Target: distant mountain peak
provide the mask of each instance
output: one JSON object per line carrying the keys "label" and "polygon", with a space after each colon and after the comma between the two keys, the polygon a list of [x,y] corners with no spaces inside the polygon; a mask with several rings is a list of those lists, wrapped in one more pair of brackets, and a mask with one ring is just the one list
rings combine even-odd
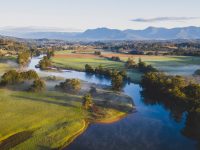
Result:
{"label": "distant mountain peak", "polygon": [[122,31],[123,30],[114,29],[110,29],[105,27],[93,29],[89,29],[84,32],[76,32],[72,33],[68,32],[59,32],[53,31],[49,32],[45,31],[40,31],[36,32],[30,28],[30,29],[26,28],[26,30],[22,30],[20,27],[21,30],[16,30],[18,29],[12,30],[0,29],[0,33],[1,35],[17,37],[22,38],[41,39],[42,38],[50,39],[71,40],[78,40],[82,41],[87,40],[93,41],[102,40],[162,40],[183,39],[200,39],[200,27],[191,26],[187,27],[179,27],[170,29],[153,27],[152,26],[142,30],[135,30],[129,29]]}

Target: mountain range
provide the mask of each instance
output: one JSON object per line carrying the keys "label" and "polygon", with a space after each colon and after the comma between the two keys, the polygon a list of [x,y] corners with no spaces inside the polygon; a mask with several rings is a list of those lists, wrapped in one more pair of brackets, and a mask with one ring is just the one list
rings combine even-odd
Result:
{"label": "mountain range", "polygon": [[42,38],[48,39],[69,40],[89,41],[110,40],[163,40],[184,39],[200,39],[200,27],[199,27],[189,26],[191,27],[170,28],[172,29],[163,28],[149,27],[143,30],[134,30],[130,29],[126,30],[121,30],[105,28],[89,29],[84,32],[62,32],[52,31],[38,30],[31,28],[11,28],[7,29],[3,28],[1,29],[0,27],[0,34],[6,36],[11,36],[19,38],[34,39],[44,39]]}

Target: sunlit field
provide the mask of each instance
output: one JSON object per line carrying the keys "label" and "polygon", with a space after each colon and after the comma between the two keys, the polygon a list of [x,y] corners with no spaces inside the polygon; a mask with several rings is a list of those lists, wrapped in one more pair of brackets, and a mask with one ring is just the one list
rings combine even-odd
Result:
{"label": "sunlit field", "polygon": [[[101,56],[98,56],[91,53],[72,53],[72,51],[59,51],[58,53],[57,51],[55,56],[52,60],[55,66],[62,67],[62,68],[78,70],[83,71],[85,67],[85,64],[89,64],[94,67],[101,65],[105,68],[116,69],[121,70],[125,69],[124,65],[128,58],[133,58],[137,63],[140,57],[144,62],[145,62],[152,65],[161,71],[171,74],[186,75],[186,76],[191,75],[195,72],[194,71],[200,68],[200,58],[198,57],[182,56],[156,56],[138,55],[124,54],[120,54],[108,52],[102,52]],[[142,74],[138,71],[134,69],[132,70],[127,71],[128,76],[132,80],[137,82],[140,81]],[[120,57],[121,61],[122,62],[118,62],[110,60],[111,56],[116,56]]]}
{"label": "sunlit field", "polygon": [[[0,143],[0,149],[8,149],[12,147],[14,149],[36,149],[45,148],[45,147],[49,149],[62,147],[68,144],[77,136],[84,131],[87,127],[87,123],[86,121],[89,116],[87,112],[82,108],[82,102],[79,96],[56,92],[34,93],[14,91],[4,89],[0,89],[0,116],[1,120],[0,125],[0,141],[3,143]],[[112,109],[110,109],[107,114],[107,117],[103,118],[98,122],[108,122],[114,120],[119,117],[122,117],[125,113]]]}

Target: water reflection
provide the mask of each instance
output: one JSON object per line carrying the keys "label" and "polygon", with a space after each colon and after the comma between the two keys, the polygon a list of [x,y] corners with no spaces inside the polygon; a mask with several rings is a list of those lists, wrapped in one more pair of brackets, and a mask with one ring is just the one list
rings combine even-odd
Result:
{"label": "water reflection", "polygon": [[[186,150],[190,149],[191,150],[196,149],[195,140],[200,140],[199,122],[200,118],[198,114],[192,114],[186,111],[188,106],[178,104],[173,102],[168,99],[163,99],[157,92],[153,95],[149,95],[148,93],[141,92],[142,88],[137,84],[129,83],[125,83],[123,90],[128,95],[133,99],[136,106],[137,112],[131,114],[125,118],[118,122],[111,124],[93,124],[89,126],[89,128],[70,145],[65,149],[70,150],[148,150],[166,150],[178,150],[176,149]],[[71,71],[66,70],[63,72],[48,72],[35,69],[35,66],[39,63],[40,58],[33,58],[30,64],[28,69],[34,69],[42,76],[46,76],[53,75],[66,78],[76,78],[87,81],[93,83],[107,85],[111,84],[110,80],[103,77],[87,74],[83,72]]]}
{"label": "water reflection", "polygon": [[[170,112],[170,117],[176,121],[176,122],[180,122],[184,119],[182,118],[186,118],[185,121],[184,126],[181,130],[180,132],[185,136],[192,139],[196,140],[198,142],[198,146],[197,149],[200,149],[200,112],[195,111],[191,110],[189,105],[187,104],[189,103],[184,103],[184,102],[179,100],[166,98],[167,97],[160,94],[152,94],[154,93],[153,90],[151,91],[143,91],[141,92],[144,98],[143,101],[146,105],[154,105],[158,104],[163,106],[163,108],[164,108]],[[157,97],[158,95],[159,97],[159,98]]]}
{"label": "water reflection", "polygon": [[[125,93],[132,97],[134,100],[135,105],[136,103],[137,112],[129,115],[128,117],[116,123],[108,125],[94,124],[89,127],[86,132],[76,139],[66,150],[105,150],[143,150],[158,150],[162,149],[163,150],[175,149],[189,150],[196,149],[195,142],[185,137],[181,132],[185,125],[186,113],[182,107],[175,111],[175,107],[168,103],[162,104],[161,101],[155,100],[150,99],[141,95],[141,89],[139,85],[130,83],[132,84],[127,84],[124,88]],[[172,114],[176,114],[178,119],[173,119]]]}

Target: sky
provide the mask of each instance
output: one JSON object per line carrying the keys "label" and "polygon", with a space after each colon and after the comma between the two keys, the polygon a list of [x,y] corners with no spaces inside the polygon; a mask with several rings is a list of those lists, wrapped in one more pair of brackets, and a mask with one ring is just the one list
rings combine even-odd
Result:
{"label": "sky", "polygon": [[175,27],[196,26],[200,26],[200,0],[0,0],[0,27],[33,27],[53,29],[57,30],[74,31],[83,31],[87,29],[92,29],[101,27],[105,27],[119,29],[123,30],[126,29],[142,29],[146,28],[150,26],[171,28]]}

